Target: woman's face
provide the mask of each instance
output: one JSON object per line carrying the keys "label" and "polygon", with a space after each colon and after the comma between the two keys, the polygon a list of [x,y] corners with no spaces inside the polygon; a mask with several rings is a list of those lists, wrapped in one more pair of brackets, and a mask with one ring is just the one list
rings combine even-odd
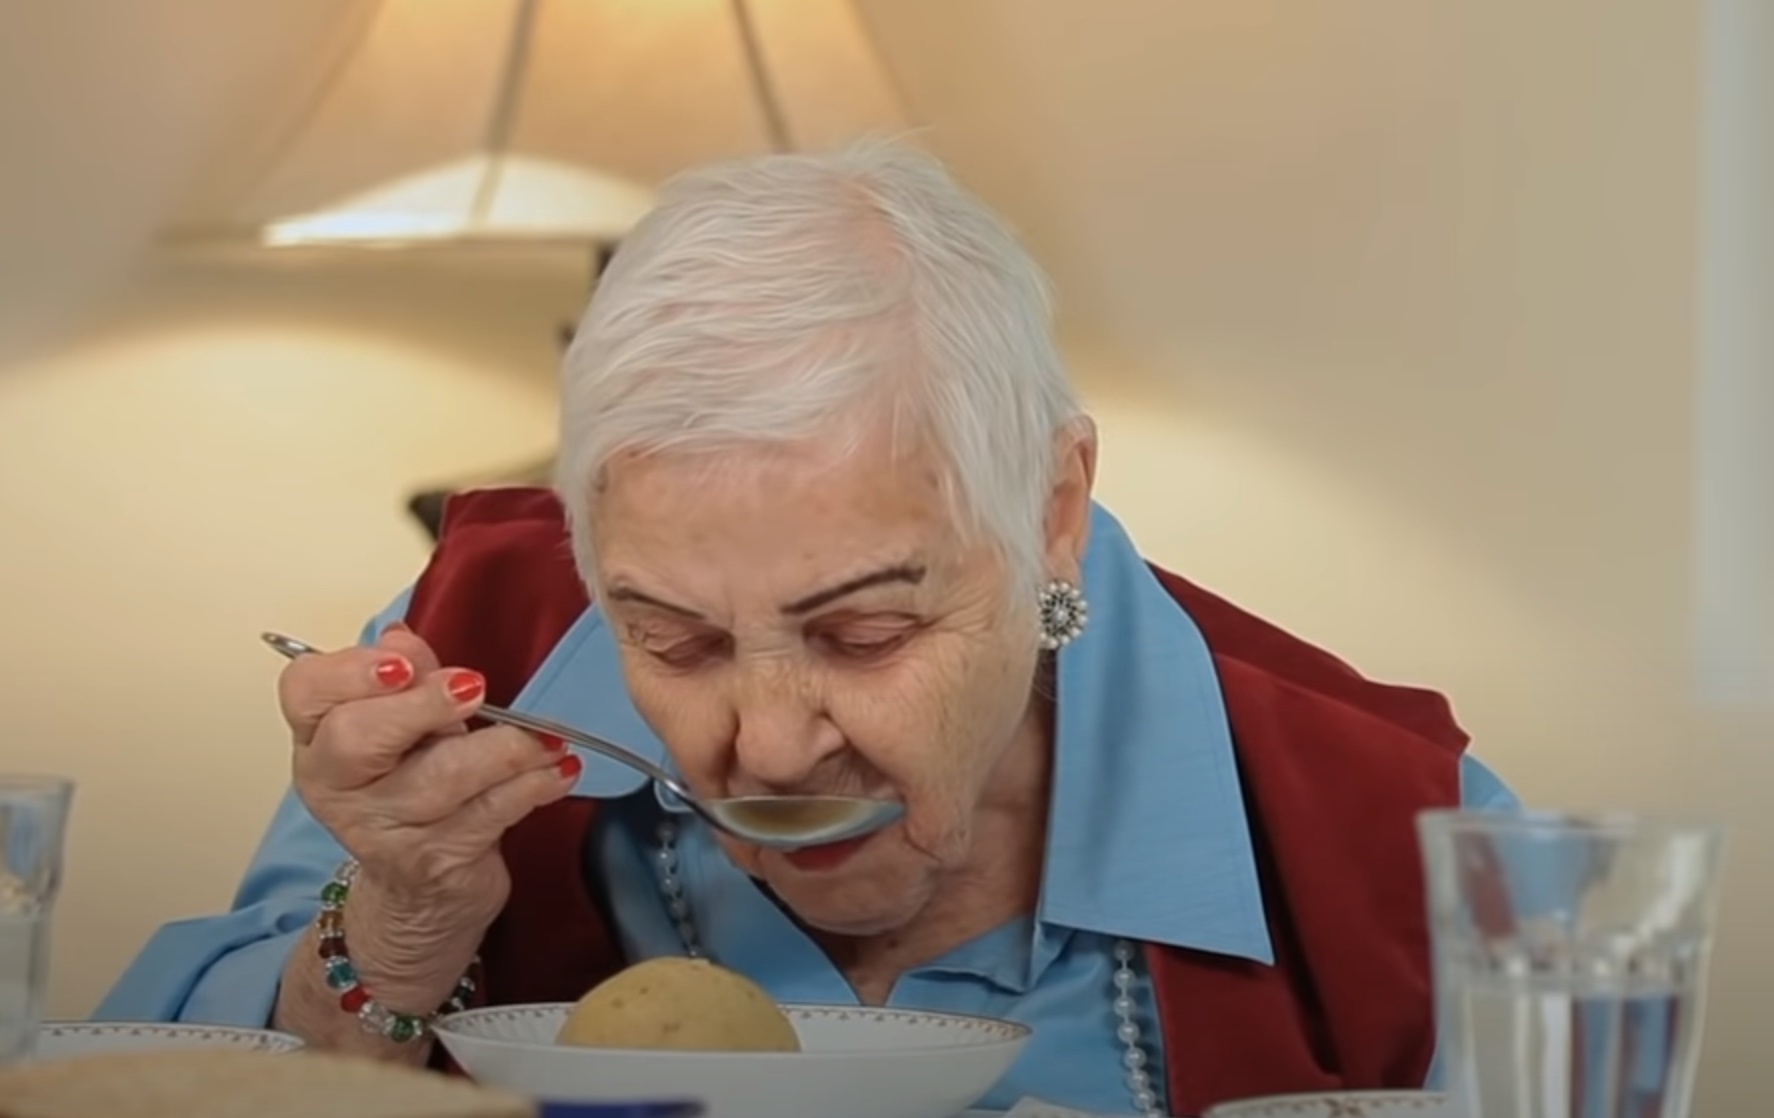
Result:
{"label": "woman's face", "polygon": [[[933,455],[892,454],[887,438],[877,438],[842,457],[814,444],[754,449],[718,459],[665,455],[620,458],[609,466],[595,518],[601,600],[616,636],[631,696],[698,796],[831,793],[900,800],[907,809],[900,823],[863,841],[786,855],[722,837],[729,858],[765,883],[809,925],[842,935],[874,935],[905,925],[922,910],[947,874],[963,868],[972,848],[972,820],[1014,742],[1026,739],[1038,655],[1035,605],[1006,594],[1008,571],[990,546],[963,543],[950,519]],[[1049,527],[1052,573],[1075,577],[1088,519],[1089,449],[1076,455],[1079,485],[1058,485]]]}

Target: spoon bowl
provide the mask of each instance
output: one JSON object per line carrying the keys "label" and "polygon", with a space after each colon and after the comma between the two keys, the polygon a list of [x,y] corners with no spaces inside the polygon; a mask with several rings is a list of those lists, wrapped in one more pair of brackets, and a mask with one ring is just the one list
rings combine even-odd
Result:
{"label": "spoon bowl", "polygon": [[[673,774],[634,751],[577,728],[483,702],[475,713],[478,718],[576,744],[638,771],[668,791],[705,822],[743,841],[774,849],[792,851],[859,838],[888,827],[903,815],[903,805],[895,801],[824,795],[753,796],[706,800],[696,796]],[[260,637],[273,650],[291,660],[304,655],[318,654],[321,650],[295,638],[268,631]]]}
{"label": "spoon bowl", "polygon": [[753,842],[788,850],[835,843],[864,836],[891,824],[904,813],[901,803],[839,796],[807,795],[803,796],[749,796],[710,801],[703,805],[708,813],[721,817],[713,825]]}

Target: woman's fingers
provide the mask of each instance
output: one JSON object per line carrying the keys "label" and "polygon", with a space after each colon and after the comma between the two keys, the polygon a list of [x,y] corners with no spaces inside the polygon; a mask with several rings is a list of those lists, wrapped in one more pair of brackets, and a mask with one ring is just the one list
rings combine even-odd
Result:
{"label": "woman's fingers", "polygon": [[583,763],[571,753],[558,756],[545,767],[528,771],[491,787],[463,805],[454,821],[467,835],[477,838],[484,836],[494,842],[533,811],[568,796],[576,782]]}
{"label": "woman's fingers", "polygon": [[[304,749],[299,743],[295,759],[296,779],[315,782],[337,792],[362,788],[394,772],[406,755],[420,742],[453,729],[477,709],[485,692],[485,680],[476,673],[463,669],[440,670],[399,690],[384,689],[382,694],[334,703],[317,724]],[[329,675],[312,679],[314,694],[331,685],[341,691],[351,687],[351,668],[360,664],[328,665]],[[321,703],[304,692],[297,701]]]}
{"label": "woman's fingers", "polygon": [[421,826],[443,822],[502,785],[535,772],[553,772],[569,754],[522,731],[500,726],[460,735],[437,738],[407,756],[404,762],[373,789],[379,812],[404,825]]}

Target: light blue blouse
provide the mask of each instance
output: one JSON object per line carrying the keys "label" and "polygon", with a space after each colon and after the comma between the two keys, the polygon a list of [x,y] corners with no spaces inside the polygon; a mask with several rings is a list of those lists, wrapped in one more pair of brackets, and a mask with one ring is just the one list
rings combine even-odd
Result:
{"label": "light blue blouse", "polygon": [[[1089,630],[1059,654],[1053,806],[1038,910],[901,977],[889,1004],[1014,1018],[1035,1029],[1023,1056],[981,1106],[1004,1109],[1026,1094],[1101,1114],[1133,1113],[1113,1008],[1113,941],[1121,937],[1273,962],[1230,732],[1210,652],[1198,628],[1156,581],[1121,525],[1100,506],[1095,512],[1082,584],[1093,614]],[[317,893],[344,853],[291,795],[281,805],[228,913],[168,924],[153,937],[100,1006],[95,1017],[262,1024],[269,1018],[284,961],[317,908]],[[705,829],[681,815],[680,873],[703,946],[719,961],[754,978],[781,1001],[855,1003],[855,995],[829,960],[746,876],[726,862]],[[631,771],[584,752],[585,769],[574,794],[615,800],[594,834],[593,860],[631,959],[683,952],[658,881],[653,821],[663,806]],[[629,701],[603,613],[593,606],[565,635],[515,702],[516,708],[579,725],[667,761],[662,745]],[[1490,770],[1469,754],[1462,765],[1464,803],[1476,807],[1514,807],[1516,799]],[[1152,996],[1142,974],[1132,990],[1156,1083],[1166,1062],[1190,1056],[1160,1050]],[[366,627],[366,639],[403,614],[404,595]]]}

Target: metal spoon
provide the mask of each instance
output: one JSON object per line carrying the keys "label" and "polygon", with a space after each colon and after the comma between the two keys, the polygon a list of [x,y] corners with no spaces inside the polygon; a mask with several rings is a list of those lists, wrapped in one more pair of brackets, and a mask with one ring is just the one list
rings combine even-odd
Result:
{"label": "metal spoon", "polygon": [[[575,743],[636,770],[669,791],[706,822],[743,841],[782,850],[794,850],[859,838],[888,826],[903,814],[903,805],[897,802],[838,796],[754,796],[709,800],[699,799],[668,771],[633,751],[580,729],[485,703],[475,712],[478,718]],[[321,651],[295,638],[267,631],[260,638],[275,651],[291,659]]]}

